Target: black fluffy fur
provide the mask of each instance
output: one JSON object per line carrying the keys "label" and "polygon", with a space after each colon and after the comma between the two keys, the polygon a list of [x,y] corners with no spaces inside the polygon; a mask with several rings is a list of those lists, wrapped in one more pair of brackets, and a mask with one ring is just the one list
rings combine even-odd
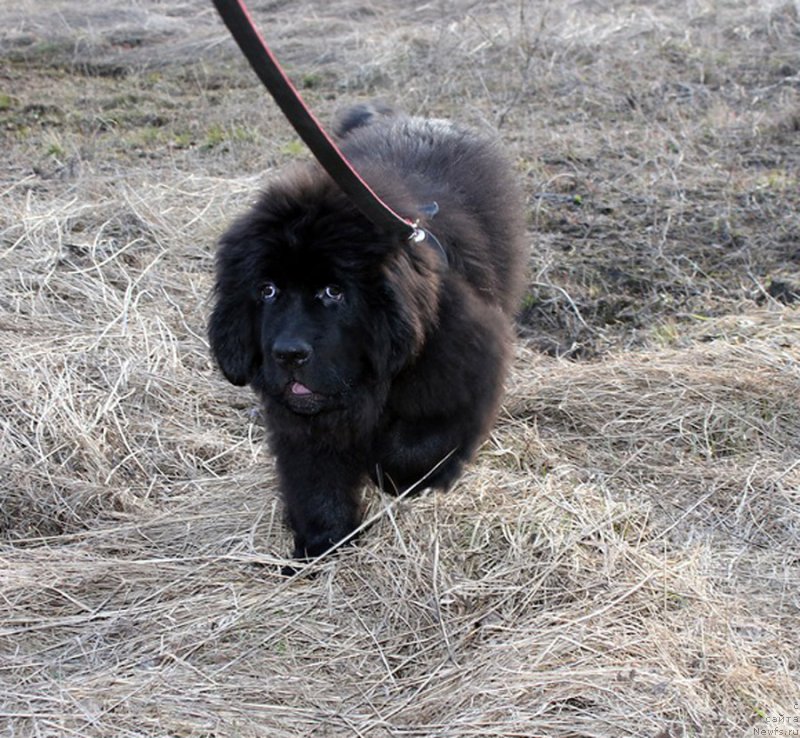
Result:
{"label": "black fluffy fur", "polygon": [[315,163],[296,167],[271,184],[253,208],[230,227],[221,240],[217,258],[216,302],[208,330],[213,355],[227,379],[237,385],[249,384],[264,402],[268,433],[295,542],[294,557],[315,557],[352,532],[360,524],[360,487],[368,476],[392,492],[403,491],[427,475],[423,486],[445,488],[451,485],[489,430],[497,411],[510,353],[513,313],[517,307],[523,271],[522,206],[510,167],[491,140],[447,122],[408,117],[363,105],[347,109],[334,126],[343,152],[378,194],[396,211],[419,222],[437,236],[447,256],[426,241],[416,243],[382,232],[364,218]]}

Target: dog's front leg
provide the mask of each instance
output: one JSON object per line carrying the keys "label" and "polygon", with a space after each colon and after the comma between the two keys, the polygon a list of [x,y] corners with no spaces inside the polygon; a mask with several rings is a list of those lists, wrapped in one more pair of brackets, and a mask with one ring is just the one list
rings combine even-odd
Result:
{"label": "dog's front leg", "polygon": [[294,558],[301,559],[315,558],[350,534],[359,524],[361,516],[360,492],[363,475],[363,462],[355,456],[325,448],[312,449],[306,444],[293,440],[276,443],[277,467],[281,491],[286,507],[288,521],[294,535]]}

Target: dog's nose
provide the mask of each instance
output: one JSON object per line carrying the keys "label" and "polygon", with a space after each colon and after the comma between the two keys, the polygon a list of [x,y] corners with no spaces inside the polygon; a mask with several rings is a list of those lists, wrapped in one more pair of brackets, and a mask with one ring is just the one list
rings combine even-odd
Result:
{"label": "dog's nose", "polygon": [[312,348],[308,342],[299,338],[279,338],[275,341],[272,350],[273,357],[278,364],[288,369],[297,368],[307,363],[311,357],[312,353]]}

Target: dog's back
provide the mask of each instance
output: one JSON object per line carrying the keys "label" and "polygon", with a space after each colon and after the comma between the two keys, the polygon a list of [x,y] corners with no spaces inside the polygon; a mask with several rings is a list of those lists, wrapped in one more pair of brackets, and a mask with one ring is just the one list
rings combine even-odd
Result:
{"label": "dog's back", "polygon": [[492,138],[441,119],[427,119],[401,115],[384,105],[360,104],[346,109],[338,118],[334,129],[344,153],[371,186],[394,208],[406,216],[417,219],[439,239],[447,254],[449,267],[461,273],[482,299],[498,304],[511,315],[518,309],[524,278],[524,212],[521,196],[513,168]]}

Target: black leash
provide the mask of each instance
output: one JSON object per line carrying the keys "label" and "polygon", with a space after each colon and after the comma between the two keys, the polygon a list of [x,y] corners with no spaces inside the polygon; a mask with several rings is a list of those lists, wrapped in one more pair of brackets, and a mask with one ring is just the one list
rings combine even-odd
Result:
{"label": "black leash", "polygon": [[345,157],[308,108],[257,30],[242,0],[213,0],[220,15],[243,53],[258,76],[298,134],[331,177],[368,219],[381,228],[399,233],[409,239],[418,242],[429,238],[444,256],[443,248],[431,234],[416,224],[399,215],[381,199],[363,179]]}

